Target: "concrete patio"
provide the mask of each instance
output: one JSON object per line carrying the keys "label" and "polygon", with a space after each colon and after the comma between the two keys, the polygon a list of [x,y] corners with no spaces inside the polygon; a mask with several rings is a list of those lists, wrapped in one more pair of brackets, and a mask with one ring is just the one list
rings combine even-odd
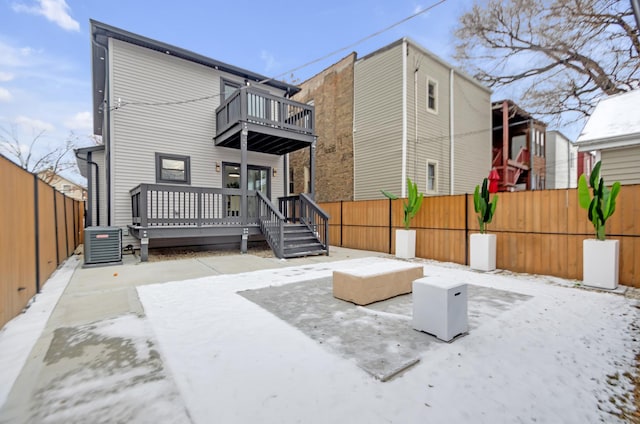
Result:
{"label": "concrete patio", "polygon": [[[332,247],[332,255],[284,260],[247,255],[215,256],[142,263],[128,255],[123,265],[98,268],[75,268],[80,258],[72,258],[62,271],[68,273],[67,281],[54,281],[49,295],[45,290],[22,316],[0,331],[0,349],[29,341],[10,333],[26,318],[43,321],[43,329],[32,329],[37,335],[23,367],[1,362],[3,382],[13,373],[16,382],[0,393],[0,423],[47,422],[152,422],[276,422],[475,422],[627,422],[622,416],[633,408],[630,379],[638,350],[637,302],[620,294],[602,293],[571,287],[575,282],[540,276],[521,276],[510,273],[475,273],[462,266],[418,259],[428,275],[446,275],[474,285],[479,307],[470,308],[471,334],[449,344],[428,342],[418,364],[385,384],[371,376],[338,347],[343,336],[358,329],[347,324],[340,331],[325,335],[316,328],[294,321],[305,313],[323,314],[322,303],[305,308],[299,295],[279,292],[279,287],[304,287],[305,281],[316,281],[315,291],[335,268],[370,265],[391,258],[383,254]],[[406,325],[407,296],[382,306],[381,302],[360,313]],[[329,309],[319,330],[331,332],[333,318],[364,321],[343,306],[338,310]],[[47,316],[47,295],[52,299]],[[276,309],[262,305],[270,302]]]}

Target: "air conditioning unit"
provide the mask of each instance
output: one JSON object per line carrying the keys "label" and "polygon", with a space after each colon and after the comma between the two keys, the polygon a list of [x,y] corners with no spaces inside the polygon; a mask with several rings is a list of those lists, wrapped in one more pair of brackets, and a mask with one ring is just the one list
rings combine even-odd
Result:
{"label": "air conditioning unit", "polygon": [[122,263],[122,232],[121,228],[117,227],[94,226],[85,228],[84,245],[84,265],[109,265]]}

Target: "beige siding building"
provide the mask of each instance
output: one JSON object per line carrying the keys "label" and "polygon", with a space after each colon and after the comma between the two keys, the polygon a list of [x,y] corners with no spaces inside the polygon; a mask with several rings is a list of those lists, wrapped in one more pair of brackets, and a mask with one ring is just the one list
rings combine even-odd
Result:
{"label": "beige siding building", "polygon": [[632,91],[608,97],[600,101],[589,118],[577,141],[580,152],[596,152],[596,160],[601,160],[601,175],[608,185],[618,180],[621,184],[640,184],[640,169],[638,165],[640,161],[640,121],[638,113],[640,109],[640,88]]}
{"label": "beige siding building", "polygon": [[[324,133],[324,127],[345,126],[352,118],[352,147],[342,146],[342,163],[346,169],[353,168],[352,177],[336,172],[327,173],[325,178],[336,180],[331,184],[320,180],[320,172],[325,167],[336,167],[335,162],[323,162],[318,154],[316,197],[319,201],[358,200],[382,198],[381,189],[406,197],[406,178],[416,181],[420,190],[429,195],[441,195],[469,193],[488,175],[491,163],[491,91],[408,38],[404,38],[356,60],[354,54],[352,87],[347,86],[348,78],[342,78],[342,93],[352,93],[351,112],[336,116],[334,120],[323,120],[324,110],[315,102],[315,98],[324,98],[332,86],[318,84],[318,77],[344,68],[344,59],[301,85],[302,90],[295,98],[305,93],[304,101],[314,101],[318,118],[318,149],[321,153],[324,145],[331,145],[340,148],[331,135]],[[338,185],[339,181],[353,191],[348,193],[332,190],[323,191],[323,186]],[[301,165],[298,157],[291,160],[293,175],[299,175]],[[313,85],[313,92],[304,89]],[[295,190],[305,187],[294,185]]]}

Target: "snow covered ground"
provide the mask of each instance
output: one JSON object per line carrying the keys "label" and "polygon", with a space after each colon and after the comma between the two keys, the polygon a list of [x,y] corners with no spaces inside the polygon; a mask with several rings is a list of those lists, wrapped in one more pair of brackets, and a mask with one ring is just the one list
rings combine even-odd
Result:
{"label": "snow covered ground", "polygon": [[376,380],[356,365],[240,295],[239,291],[330,277],[333,270],[394,266],[397,262],[389,259],[367,258],[345,261],[220,276],[138,287],[138,293],[167,369],[172,373],[192,420],[197,423],[220,422],[247,423],[327,423],[501,422],[574,423],[619,422],[613,414],[622,402],[631,407],[629,375],[634,372],[634,359],[639,347],[637,331],[633,325],[638,318],[637,302],[618,295],[571,288],[571,284],[555,278],[552,284],[536,277],[475,273],[463,267],[425,263],[425,275],[437,275],[476,285],[520,293],[533,297],[495,316],[487,316],[468,335],[448,344],[435,344],[426,351],[417,365],[387,383]]}

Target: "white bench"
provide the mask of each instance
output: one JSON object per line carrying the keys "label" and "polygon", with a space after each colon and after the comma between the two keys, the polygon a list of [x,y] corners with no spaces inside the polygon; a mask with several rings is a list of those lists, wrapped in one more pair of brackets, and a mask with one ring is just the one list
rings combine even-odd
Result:
{"label": "white bench", "polygon": [[413,281],[423,277],[423,266],[406,266],[406,267],[383,270],[376,268],[371,268],[337,271],[333,271],[333,297],[351,302],[360,305],[364,305],[368,304],[411,292]]}

